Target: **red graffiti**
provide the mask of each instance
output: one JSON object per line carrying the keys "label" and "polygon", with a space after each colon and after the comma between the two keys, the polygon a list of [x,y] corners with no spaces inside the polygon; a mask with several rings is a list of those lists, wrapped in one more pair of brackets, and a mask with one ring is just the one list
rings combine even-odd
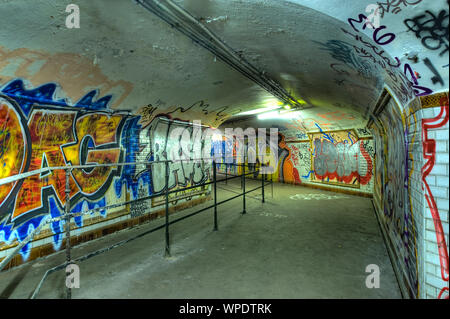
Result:
{"label": "red graffiti", "polygon": [[300,176],[297,169],[294,167],[293,166],[293,171],[294,183],[297,184],[302,184],[300,177]]}
{"label": "red graffiti", "polygon": [[326,113],[320,114],[317,115],[327,121],[333,122],[334,121],[340,121],[345,119],[348,120],[355,120],[355,118],[353,115],[338,111],[335,111],[331,112],[331,111]]}
{"label": "red graffiti", "polygon": [[366,161],[367,165],[367,170],[366,175],[362,176],[359,176],[361,185],[365,185],[368,184],[372,177],[373,165],[371,157],[365,149],[363,143],[360,143],[360,151]]}
{"label": "red graffiti", "polygon": [[[363,143],[359,142],[359,146],[355,143],[351,145],[341,142],[334,144],[328,140],[323,140],[317,139],[314,141],[316,152],[314,159],[314,166],[315,176],[319,179],[323,180],[327,178],[343,183],[350,184],[359,179],[360,185],[366,185],[372,179],[372,171],[373,165],[370,156],[364,148]],[[367,170],[364,176],[360,176],[359,161],[360,152],[367,162]]]}
{"label": "red graffiti", "polygon": [[[436,141],[428,138],[429,129],[435,129],[444,126],[449,120],[449,103],[447,98],[443,98],[441,101],[441,110],[438,116],[434,118],[422,120],[423,156],[427,161],[422,169],[422,178],[425,189],[425,195],[434,223],[441,268],[441,276],[443,280],[448,282],[449,278],[449,260],[443,227],[440,217],[436,202],[428,184],[426,178],[431,172],[434,166],[436,157]],[[449,288],[444,286],[441,290],[438,296],[439,300],[446,290],[448,292]],[[446,299],[448,299],[448,293],[447,295]]]}

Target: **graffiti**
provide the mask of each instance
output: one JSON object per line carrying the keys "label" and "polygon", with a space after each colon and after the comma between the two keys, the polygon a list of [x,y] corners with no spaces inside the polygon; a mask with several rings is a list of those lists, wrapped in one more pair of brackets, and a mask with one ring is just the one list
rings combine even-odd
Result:
{"label": "graffiti", "polygon": [[418,4],[423,0],[387,0],[384,2],[379,2],[377,3],[379,7],[378,14],[379,14],[381,18],[383,18],[385,13],[390,13],[397,14],[402,11],[402,4],[404,8],[405,7]]}
{"label": "graffiti", "polygon": [[151,122],[155,115],[155,111],[157,110],[157,107],[155,107],[151,104],[148,104],[148,105],[144,107],[139,111],[139,115],[141,116],[141,121],[144,122]]}
{"label": "graffiti", "polygon": [[[440,265],[441,267],[441,276],[443,281],[448,282],[449,280],[449,259],[445,234],[435,199],[431,191],[426,179],[431,172],[435,164],[436,158],[436,144],[435,140],[429,137],[429,130],[442,127],[448,123],[449,119],[449,103],[447,98],[443,98],[441,101],[441,109],[439,114],[435,118],[427,119],[422,119],[422,124],[423,156],[426,161],[422,169],[422,179],[425,191],[425,197],[433,219],[438,247]],[[444,294],[447,290],[447,299],[449,288],[447,287],[443,287],[438,296],[439,300]]]}
{"label": "graffiti", "polygon": [[[304,181],[317,181],[331,183],[336,183],[340,186],[364,186],[362,191],[370,191],[371,187],[369,184],[372,179],[374,148],[372,139],[361,140],[353,130],[349,131],[325,131],[316,123],[319,132],[308,134],[308,141],[303,142],[297,141],[280,142],[279,147],[289,152],[288,155],[281,164],[280,170],[284,173],[285,180],[280,177],[280,181],[291,182],[296,184],[300,184]],[[327,171],[328,156],[330,156],[330,168],[332,171]],[[339,162],[339,167],[331,169],[331,165]],[[325,168],[325,172],[321,172],[321,168]],[[322,147],[322,141],[326,147]],[[333,146],[329,149],[328,144]]]}
{"label": "graffiti", "polygon": [[[361,36],[352,33],[342,28],[341,30],[345,33],[353,37],[357,41],[361,42],[365,47],[371,49],[374,54],[378,57],[376,57],[365,49],[363,46],[363,48],[356,46],[352,46],[359,57],[364,58],[370,59],[375,64],[377,64],[386,71],[391,78],[395,81],[397,80],[395,73],[391,71],[391,68],[398,68],[401,64],[400,60],[395,56],[395,62],[392,62],[389,58],[384,55],[385,51],[380,49],[376,45],[370,44],[372,43],[365,41]],[[375,34],[381,30],[381,27],[374,32],[374,38]],[[389,33],[385,35],[392,35],[392,33]],[[378,42],[382,38],[378,39]]]}
{"label": "graffiti", "polygon": [[363,146],[363,147],[367,152],[370,156],[372,158],[376,157],[375,156],[375,151],[371,144],[372,144],[370,140],[367,140],[362,142]]}
{"label": "graffiti", "polygon": [[358,136],[359,137],[363,137],[372,136],[371,132],[368,129],[364,128],[358,128],[356,129]]}
{"label": "graffiti", "polygon": [[158,114],[156,110],[160,107],[164,107],[164,113],[158,113],[171,117],[182,117],[187,111],[191,114],[196,114],[197,119],[203,119],[208,122],[217,127],[218,126],[231,115],[237,114],[241,112],[240,108],[231,110],[229,106],[215,107],[211,106],[210,104],[203,100],[198,101],[187,107],[181,106],[167,106],[167,103],[159,99],[155,103],[156,106],[149,104],[141,108],[138,113],[141,117],[140,123],[146,127]]}
{"label": "graffiti", "polygon": [[[372,192],[371,184],[373,167],[373,158],[371,154],[373,151],[373,143],[372,139],[366,140],[360,140],[354,131],[341,131],[327,132],[322,130],[321,132],[308,134],[308,139],[304,141],[295,140],[293,141],[286,141],[284,135],[280,133],[278,143],[278,168],[277,173],[270,176],[274,181],[297,184],[316,182],[323,182],[346,187],[358,187],[363,192]],[[328,142],[337,144],[337,151],[333,150],[333,154],[329,156],[336,155],[340,160],[344,160],[347,162],[340,164],[339,173],[344,169],[343,176],[332,177],[327,171],[321,180],[314,168],[314,158],[321,157],[326,158],[326,150],[315,147],[311,142],[315,137],[320,140]],[[349,153],[349,149],[356,150],[356,158],[351,159]],[[221,173],[225,173],[226,166],[222,162],[218,166]],[[228,169],[228,174],[232,174],[232,167]],[[341,152],[341,144],[344,148]],[[345,171],[350,167],[349,172]],[[357,169],[352,169],[354,165]],[[255,177],[259,176],[258,172]],[[318,151],[320,155],[316,155]],[[346,172],[350,176],[345,175]]]}
{"label": "graffiti", "polygon": [[[26,92],[25,97],[34,99],[34,102],[44,105],[87,107],[91,109],[100,109],[107,106],[115,108],[123,102],[133,91],[133,83],[122,80],[114,81],[103,74],[99,66],[93,64],[91,59],[82,54],[74,53],[59,53],[53,54],[45,52],[21,48],[10,51],[0,45],[0,69],[2,73],[1,84],[9,82],[9,88],[4,88],[4,94],[13,98],[24,108],[24,113],[34,103],[30,100],[22,99],[13,92]],[[80,96],[80,92],[86,92],[85,83],[89,83],[89,88],[97,88],[87,94],[76,103],[71,103],[65,100],[61,100],[52,94],[56,88],[64,88],[64,94],[67,98]],[[24,85],[21,80],[13,81],[22,78],[36,86],[42,83],[48,83],[36,90],[25,90],[17,86]],[[91,100],[99,91],[105,96],[95,101]],[[85,79],[89,82],[81,81],[74,81],[71,79]],[[37,96],[41,91],[43,96]],[[114,100],[110,99],[114,93]]]}
{"label": "graffiti", "polygon": [[263,212],[258,215],[268,217],[281,218],[286,218],[289,216],[278,214],[271,213],[265,212]]}
{"label": "graffiti", "polygon": [[373,69],[369,62],[363,60],[357,55],[355,53],[352,45],[346,42],[338,40],[329,40],[325,43],[314,41],[314,42],[322,46],[322,50],[328,51],[333,58],[358,71],[358,74],[368,79],[372,78],[373,74]]}
{"label": "graffiti", "polygon": [[307,174],[310,169],[311,165],[311,156],[310,145],[309,140],[307,142],[303,142],[289,143],[286,144],[287,149],[289,149],[291,155],[288,160],[292,165],[292,171],[291,175],[298,177],[298,179],[294,178],[297,183],[301,183],[300,177],[305,178],[303,175]]}
{"label": "graffiti", "polygon": [[[372,176],[372,162],[371,158],[364,148],[362,143],[355,143],[351,145],[342,142],[334,143],[326,139],[320,139],[318,138],[314,140],[315,154],[313,163],[315,175],[320,181],[328,178],[330,182],[334,180],[340,183],[350,184],[354,184],[359,181],[361,185],[367,184],[370,180]],[[367,166],[364,170],[360,165],[360,155],[361,153],[366,162]]]}
{"label": "graffiti", "polygon": [[306,133],[302,132],[301,133],[297,133],[296,136],[298,139],[308,139],[308,135]]}
{"label": "graffiti", "polygon": [[296,194],[289,197],[292,200],[325,200],[342,199],[349,198],[348,196],[338,195],[339,194],[334,195],[328,194],[316,194],[312,193],[314,194]]}
{"label": "graffiti", "polygon": [[292,119],[289,123],[285,124],[286,128],[290,129],[303,131],[302,134],[306,134],[307,129],[316,128],[316,123],[322,126],[329,126],[333,124],[322,120],[319,118],[304,118],[300,116],[299,115],[299,119]]}
{"label": "graffiti", "polygon": [[[136,202],[132,202],[130,205],[130,214],[132,218],[139,217],[143,215],[149,210],[150,206],[150,201],[148,200],[141,200]],[[143,198],[147,196],[147,193],[143,185],[141,184],[138,189],[138,194],[139,198]]]}
{"label": "graffiti", "polygon": [[291,159],[295,167],[296,166],[299,164],[299,150],[295,145],[291,145],[290,147],[291,151]]}
{"label": "graffiti", "polygon": [[[334,79],[334,82],[339,86],[350,86],[351,88],[355,87],[372,92],[373,92],[373,88],[371,88],[367,86],[362,85],[358,82],[349,80],[352,78],[347,78],[349,79]],[[332,63],[331,65],[330,63],[330,68],[335,72],[340,75],[345,75],[349,77],[351,76],[351,69],[348,67],[339,63]],[[376,84],[381,85],[381,82]],[[359,74],[359,71],[358,73],[355,74]],[[341,107],[343,106],[338,106]]]}
{"label": "graffiti", "polygon": [[406,276],[405,281],[412,290],[414,295],[417,295],[419,282],[418,275],[418,266],[417,262],[415,228],[409,190],[409,176],[414,168],[413,163],[410,158],[410,145],[408,142],[408,128],[404,122],[404,116],[395,102],[392,98],[379,116],[380,120],[379,125],[381,138],[377,137],[377,162],[376,195],[381,202],[381,210],[386,229],[389,234],[393,245],[399,257],[397,262],[401,268],[405,269]]}
{"label": "graffiti", "polygon": [[[123,121],[123,115],[112,116],[104,113],[96,113],[48,110],[43,108],[34,107],[30,113],[27,133],[30,137],[32,151],[29,155],[31,159],[28,170],[32,171],[48,166],[83,165],[87,163],[109,164],[119,162],[120,156],[120,150],[117,143],[118,137]],[[47,212],[46,202],[48,196],[54,195],[61,207],[65,205],[65,175],[63,171],[54,171],[44,175],[34,175],[24,179],[21,187],[16,196],[16,205],[11,217],[12,221],[23,215],[27,219],[36,215]],[[71,197],[75,202],[78,198],[97,199],[101,197],[111,181],[112,175],[116,168],[110,167],[97,167],[90,169],[73,169],[70,178]]]}
{"label": "graffiti", "polygon": [[323,135],[323,138],[327,139],[329,142],[334,143],[335,143],[335,141],[332,135],[333,134],[328,134],[324,132],[320,126],[316,123],[316,126]]}
{"label": "graffiti", "polygon": [[307,175],[301,176],[304,178],[309,178],[312,173],[314,173],[314,171],[312,170],[310,171],[309,171]]}
{"label": "graffiti", "polygon": [[[236,174],[243,172],[242,165],[235,165],[244,163],[247,164],[245,170],[254,171],[253,177],[256,178],[261,175],[260,168],[263,174],[271,174],[274,181],[284,181],[285,175],[284,168],[291,162],[287,162],[287,158],[291,156],[290,151],[285,145],[284,136],[278,132],[278,135],[273,134],[271,127],[271,132],[259,132],[257,137],[255,143],[249,143],[249,139],[245,138],[242,142],[237,136],[230,132],[225,134],[222,141],[213,142],[213,150],[215,154],[217,166],[221,173]],[[240,129],[236,127],[236,132]],[[245,160],[242,158],[245,154]],[[217,157],[223,157],[218,160]],[[252,161],[248,160],[253,157]]]}
{"label": "graffiti", "polygon": [[[90,163],[107,164],[120,162],[122,154],[119,145],[119,136],[126,118],[123,113],[110,111],[107,106],[112,96],[103,97],[93,101],[98,91],[92,91],[88,93],[72,106],[64,99],[55,99],[57,85],[51,83],[29,90],[25,89],[22,80],[13,80],[2,89],[0,96],[1,163],[0,178],[41,169],[41,173],[29,176],[19,181],[0,186],[0,242],[10,242],[16,237],[22,241],[31,229],[38,227],[45,215],[49,214],[53,217],[60,216],[66,203],[65,188],[65,172],[61,170],[50,171],[44,168],[72,165],[82,165]],[[70,201],[72,212],[79,212],[84,208],[91,208],[99,203],[104,203],[105,192],[120,169],[116,167],[97,167],[87,169],[73,169],[69,175]],[[61,242],[62,222],[51,223],[56,245]],[[25,260],[29,251],[29,243],[21,250]],[[81,225],[81,218],[75,218],[76,224]]]}
{"label": "graffiti", "polygon": [[375,162],[375,168],[374,191],[374,197],[378,203],[382,204],[383,188],[384,182],[383,184],[384,177],[383,172],[384,174],[383,158],[384,160],[384,142],[382,138],[379,130],[376,126],[372,126],[372,128],[376,133],[374,136],[375,148],[377,151],[377,159]]}
{"label": "graffiti", "polygon": [[424,64],[431,70],[434,75],[431,79],[432,83],[434,84],[439,83],[443,86],[445,85],[444,81],[437,70],[436,69],[428,58],[425,58],[424,60]]}
{"label": "graffiti", "polygon": [[[162,120],[158,117],[149,125],[140,131],[139,140],[139,144],[142,150],[138,152],[137,157],[148,160],[161,161],[173,159],[171,155],[181,151],[179,141],[173,141],[168,138],[173,130],[185,127],[183,133],[187,135],[191,143],[188,147],[192,154],[186,154],[188,158],[192,159],[201,157],[205,148],[211,150],[211,141],[202,141],[202,143],[193,143],[196,139],[196,133],[191,125],[182,125]],[[169,189],[173,189],[177,186],[187,186],[190,184],[198,184],[205,181],[209,176],[210,166],[201,161],[177,161],[169,163]],[[166,186],[165,177],[165,163],[156,163],[149,166],[138,165],[136,168],[135,177],[136,180],[141,175],[151,170],[152,193],[156,194],[164,191]],[[199,130],[198,134],[202,134],[202,130]],[[201,154],[195,157],[194,154]]]}
{"label": "graffiti", "polygon": [[[56,83],[50,83],[31,89],[26,89],[22,80],[12,80],[0,89],[0,178],[36,170],[40,173],[0,186],[0,245],[10,244],[15,240],[22,241],[47,218],[61,216],[64,212],[66,201],[66,176],[63,170],[46,170],[47,167],[72,166],[90,164],[112,164],[120,162],[163,160],[175,151],[179,141],[169,141],[169,134],[176,125],[168,115],[155,114],[156,109],[149,104],[144,110],[144,118],[153,120],[143,128],[140,123],[142,116],[130,116],[128,111],[114,111],[108,108],[112,95],[97,98],[98,90],[90,91],[75,103],[69,103],[66,98],[55,98],[63,95]],[[165,166],[160,163],[150,167],[146,165],[106,166],[95,166],[83,169],[75,168],[69,172],[69,184],[70,212],[77,213],[107,206],[107,202],[115,204],[127,199],[125,195],[132,192],[132,200],[161,192],[165,189]],[[168,188],[192,185],[206,180],[209,176],[209,167],[202,162],[178,163],[169,163],[170,175]],[[64,221],[51,222],[49,229],[53,234],[54,249],[58,250],[62,244]],[[130,213],[133,218],[149,212],[150,200],[130,203]],[[79,227],[94,214],[74,217],[75,225]],[[25,261],[29,256],[31,244],[27,243],[20,252]],[[202,189],[201,193],[182,194],[187,199],[206,193],[207,189]],[[98,213],[106,219],[106,209],[98,209]],[[206,150],[211,145],[204,141],[201,147]],[[160,121],[163,116],[170,121]]]}
{"label": "graffiti", "polygon": [[[423,96],[431,94],[433,91],[426,87],[420,86],[417,78],[411,66],[407,62],[403,66],[403,73],[401,73],[400,80],[404,82],[406,79],[406,83],[402,83],[398,86],[399,84],[394,72],[383,63],[378,63],[387,73],[393,81],[398,96],[402,98],[402,101],[406,102],[409,97],[408,88],[411,87],[415,96]],[[387,27],[383,25],[376,28],[372,25],[373,29],[375,29],[372,34],[372,38],[375,43],[381,46],[383,46],[393,42],[396,37],[394,33],[385,33],[381,35],[378,33],[382,30],[387,29]],[[349,17],[348,22],[354,31],[359,32],[359,30],[355,27],[354,23],[360,23],[364,22],[362,29],[364,30],[370,23],[365,15],[360,14],[357,20],[350,18]],[[342,29],[343,32],[352,36],[358,41],[358,40],[366,45],[371,47],[374,52],[381,57],[384,51],[379,51],[376,46],[373,45],[364,41],[361,36],[352,34],[344,29]],[[376,59],[364,49],[364,50],[355,46],[355,49],[362,57],[371,58],[374,63],[376,63]],[[386,57],[383,59],[390,67],[395,69],[401,66],[400,60],[397,56],[395,59],[398,65],[392,65]],[[447,42],[448,40],[448,29],[447,31]],[[411,79],[407,79],[409,75]]]}
{"label": "graffiti", "polygon": [[224,120],[228,116],[225,112],[230,108],[227,106],[219,107],[213,110],[211,110],[211,105],[205,101],[201,100],[194,103],[188,107],[178,107],[171,111],[165,113],[168,115],[175,113],[178,111],[182,113],[184,113],[192,109],[199,108],[204,115],[207,115],[211,113],[215,113],[215,121],[219,121]]}
{"label": "graffiti", "polygon": [[322,118],[326,120],[327,121],[331,121],[329,122],[335,121],[350,120],[355,120],[355,117],[351,114],[346,113],[339,111],[329,111],[331,112],[323,113],[324,114],[320,113],[317,116]]}
{"label": "graffiti", "polygon": [[[9,147],[8,154],[3,155],[6,159],[2,176],[10,176],[20,172],[36,170],[50,166],[81,165],[88,163],[106,164],[119,162],[120,156],[120,150],[118,146],[118,135],[124,122],[124,115],[112,115],[108,112],[92,111],[85,109],[72,109],[35,105],[31,108],[27,108],[31,100],[21,104],[3,95],[0,99],[3,112],[7,111],[3,120],[5,125],[9,123],[10,144],[15,144],[14,148]],[[65,177],[63,171],[50,171],[44,174],[30,176],[21,181],[21,185],[16,191],[1,197],[0,208],[0,219],[9,216],[9,222],[17,222],[21,223],[48,211],[48,196],[54,196],[60,207],[65,206]],[[112,167],[96,167],[89,170],[74,169],[70,175],[71,198],[76,202],[81,197],[92,200],[100,198],[104,192],[104,188],[108,186],[116,169]],[[53,94],[52,88],[44,86],[36,89]],[[19,98],[25,100],[24,93]],[[3,92],[8,92],[9,85]],[[21,118],[19,126],[18,114]]]}
{"label": "graffiti", "polygon": [[334,71],[339,74],[343,74],[347,76],[350,76],[350,72],[346,71],[344,66],[344,68],[341,67],[344,65],[337,63],[332,63],[331,65],[330,63],[330,68]]}
{"label": "graffiti", "polygon": [[416,37],[421,40],[422,45],[428,49],[434,51],[443,49],[439,54],[440,57],[449,51],[449,14],[447,10],[444,9],[439,12],[437,16],[429,10],[427,10],[422,14],[412,18],[404,20],[404,23],[408,29],[408,31],[413,31]]}

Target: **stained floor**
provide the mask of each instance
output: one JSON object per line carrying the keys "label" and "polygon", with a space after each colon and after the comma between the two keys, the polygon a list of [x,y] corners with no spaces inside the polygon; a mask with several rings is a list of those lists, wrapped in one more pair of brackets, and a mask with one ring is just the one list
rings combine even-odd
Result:
{"label": "stained floor", "polygon": [[[186,219],[171,226],[171,257],[164,257],[164,228],[80,263],[81,287],[73,290],[73,298],[295,298],[402,298],[377,222],[370,199],[304,187],[281,184],[274,184],[272,198],[271,187],[266,187],[266,202],[262,205],[260,189],[247,195],[247,214],[242,214],[242,196],[218,207],[219,231],[213,231],[213,213],[212,209]],[[29,298],[47,269],[64,262],[65,254],[61,252],[0,273],[0,298]],[[163,219],[158,219],[131,229],[125,230],[73,248],[74,258],[131,237],[163,223]],[[50,275],[42,286],[37,298],[65,298],[65,284],[64,270]],[[239,180],[233,180],[218,187],[218,200],[233,197],[241,191]],[[371,264],[379,265],[380,272],[380,287],[372,289],[366,288],[366,267]],[[182,216],[212,203],[207,203],[179,212],[170,216]],[[260,185],[259,181],[248,180],[245,187],[249,190]]]}

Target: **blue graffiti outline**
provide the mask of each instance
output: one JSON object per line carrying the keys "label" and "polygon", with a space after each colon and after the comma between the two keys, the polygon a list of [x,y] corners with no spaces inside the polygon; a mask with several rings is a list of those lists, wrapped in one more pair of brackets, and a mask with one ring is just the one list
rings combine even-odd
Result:
{"label": "blue graffiti outline", "polygon": [[314,172],[313,170],[309,171],[307,175],[301,177],[305,178],[305,179],[310,177],[311,173],[315,173]]}
{"label": "blue graffiti outline", "polygon": [[316,123],[315,122],[315,126],[319,128],[320,132],[321,133],[323,134],[325,139],[329,140],[330,142],[335,143],[335,141],[332,136],[329,135],[322,130],[320,126]]}
{"label": "blue graffiti outline", "polygon": [[[32,106],[36,104],[49,106],[70,107],[81,108],[89,110],[109,110],[109,104],[113,95],[107,95],[94,101],[94,98],[99,94],[99,90],[92,90],[86,94],[73,105],[68,102],[67,98],[55,99],[56,89],[61,89],[59,85],[55,83],[48,83],[29,90],[25,88],[24,83],[22,79],[14,79],[1,88],[0,93],[13,99],[20,107],[27,118],[31,110]],[[53,196],[47,198],[49,205],[49,210],[48,214],[35,217],[18,226],[7,224],[7,218],[0,225],[0,241],[10,245],[16,238],[19,242],[23,242],[33,230],[40,226],[48,217],[59,217],[62,213],[58,207]],[[50,228],[53,233],[53,243],[55,250],[59,250],[62,242],[63,221],[50,223]],[[106,199],[104,197],[99,200],[90,202],[84,199],[77,203],[71,210],[74,214],[82,211],[83,205],[87,205],[88,209],[106,206]],[[20,251],[22,258],[27,261],[31,251],[31,246],[28,242]],[[78,228],[83,226],[82,216],[78,216],[73,219]],[[100,210],[100,215],[106,218],[106,210]]]}

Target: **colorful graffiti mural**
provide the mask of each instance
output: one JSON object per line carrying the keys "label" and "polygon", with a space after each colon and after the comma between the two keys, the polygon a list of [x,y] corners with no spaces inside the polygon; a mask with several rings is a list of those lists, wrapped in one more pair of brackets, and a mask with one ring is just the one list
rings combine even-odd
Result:
{"label": "colorful graffiti mural", "polygon": [[[41,169],[41,173],[29,176],[21,180],[0,186],[0,242],[11,242],[16,238],[22,241],[31,230],[37,227],[46,215],[61,216],[65,203],[65,172],[61,170],[45,170],[46,167],[57,167],[69,165],[80,165],[88,163],[106,164],[120,162],[122,156],[119,144],[119,136],[126,118],[123,113],[111,111],[107,108],[111,95],[93,101],[98,92],[92,90],[72,106],[64,99],[54,99],[58,86],[52,82],[30,90],[25,89],[23,80],[14,80],[2,88],[0,96],[0,123],[2,140],[0,162],[2,163],[1,178]],[[80,211],[83,206],[93,207],[104,203],[104,196],[113,179],[121,170],[116,167],[94,167],[89,169],[72,169],[69,179],[71,206],[73,212]],[[61,222],[56,222],[51,225],[54,233],[55,248],[60,244],[62,228]],[[29,250],[28,244],[21,250],[25,259]],[[76,222],[81,225],[79,217]]]}
{"label": "colorful graffiti mural", "polygon": [[[327,178],[327,182],[331,182],[355,185],[363,184],[364,185],[368,183],[372,176],[372,160],[364,148],[364,144],[356,142],[350,145],[342,142],[333,143],[327,140],[316,138],[314,141],[314,146],[315,154],[313,164],[315,179],[323,181]],[[360,163],[360,158],[361,154],[367,165],[365,168],[361,168]]]}
{"label": "colorful graffiti mural", "polygon": [[[205,140],[200,143],[195,143],[196,138],[193,127],[186,122],[186,125],[163,120],[169,118],[165,116],[158,116],[147,126],[140,131],[139,138],[139,143],[141,149],[136,156],[139,161],[147,161],[151,160],[160,161],[171,159],[173,154],[181,151],[190,153],[185,156],[191,159],[200,158],[204,151],[211,149],[211,140]],[[210,176],[210,169],[212,168],[203,161],[176,161],[169,164],[169,183],[168,188],[172,189],[176,187],[185,187],[205,182]],[[151,175],[152,193],[159,193],[164,191],[166,186],[165,181],[165,163],[155,163],[150,166],[140,165],[136,167],[134,179],[136,180],[142,175],[150,171]],[[181,135],[190,143],[180,148],[179,140],[171,140],[170,138],[172,131],[182,129]],[[197,132],[201,135],[204,129]]]}
{"label": "colorful graffiti mural", "polygon": [[[316,122],[314,126],[320,130],[316,133],[305,133],[306,138],[299,140],[286,139],[284,133],[279,133],[278,144],[278,157],[277,172],[270,177],[275,181],[294,184],[317,182],[329,184],[334,186],[357,187],[362,191],[372,193],[371,185],[374,161],[374,147],[372,138],[367,130],[363,130],[365,135],[361,140],[354,130],[333,131],[325,132]],[[231,173],[232,167],[230,166],[227,173]],[[220,170],[225,171],[225,165]],[[256,167],[260,164],[257,160]],[[363,184],[364,189],[360,188]]]}
{"label": "colorful graffiti mural", "polygon": [[366,150],[366,145],[353,130],[346,131],[324,132],[319,126],[320,132],[318,133],[310,134],[311,138],[312,148],[311,156],[313,157],[311,164],[311,180],[325,182],[345,186],[352,186],[359,187],[359,185],[366,185],[372,180],[373,163],[373,159]]}
{"label": "colorful graffiti mural", "polygon": [[[168,140],[170,131],[176,126],[168,115],[158,114],[145,128],[140,125],[140,116],[130,116],[128,112],[110,110],[111,95],[96,99],[98,91],[91,91],[75,103],[71,103],[65,98],[56,98],[62,95],[61,88],[55,83],[48,83],[32,89],[26,89],[23,80],[15,79],[0,88],[0,178],[38,170],[39,172],[18,181],[0,185],[0,247],[12,244],[15,240],[22,241],[48,217],[57,217],[63,214],[66,203],[65,189],[66,177],[64,170],[50,170],[45,168],[91,164],[108,164],[169,159],[168,155],[176,143]],[[144,165],[108,166],[97,166],[81,169],[74,168],[69,173],[70,211],[76,213],[104,207],[111,203],[126,201],[130,192],[133,199],[165,191],[164,164]],[[209,168],[203,162],[170,163],[169,189],[196,184],[205,181],[209,176]],[[64,221],[50,223],[55,251],[62,245]],[[129,209],[134,217],[150,211],[149,202],[144,202]],[[77,227],[82,227],[85,221],[94,218],[93,214],[73,218]],[[20,251],[24,260],[28,258],[30,251],[30,243]],[[207,188],[182,195],[188,197],[204,194]],[[108,218],[106,210],[101,208],[98,213],[104,218]],[[159,121],[163,117],[170,121]],[[203,147],[211,147],[206,142]]]}
{"label": "colorful graffiti mural", "polygon": [[374,196],[382,214],[382,222],[398,256],[397,262],[399,269],[405,269],[405,280],[413,295],[417,296],[419,289],[419,281],[416,236],[415,231],[416,227],[411,200],[409,181],[415,167],[411,159],[410,137],[408,133],[410,128],[404,113],[392,98],[384,109],[379,115],[377,123],[374,129],[377,133],[375,138],[376,142],[377,155],[376,174],[374,192]]}
{"label": "colorful graffiti mural", "polygon": [[[437,201],[443,198],[442,194],[433,194],[435,189],[446,188],[445,184],[437,187],[433,181],[435,177],[434,167],[447,161],[438,157],[446,152],[438,148],[438,143],[448,143],[445,137],[436,138],[436,130],[448,133],[446,126],[449,120],[448,93],[441,93],[416,99],[402,110],[392,98],[381,108],[372,128],[375,133],[376,153],[377,159],[376,164],[374,190],[374,202],[381,219],[382,228],[385,230],[396,256],[394,264],[401,272],[402,280],[410,291],[411,297],[427,297],[448,298],[448,231],[445,227],[446,220],[441,220],[441,213],[446,216],[446,210],[439,211]],[[427,223],[425,233],[434,231],[436,241],[432,240],[421,231],[421,223]],[[436,273],[428,270],[429,265],[436,268]],[[437,258],[434,262],[435,255],[434,248],[429,247],[436,247]]]}

